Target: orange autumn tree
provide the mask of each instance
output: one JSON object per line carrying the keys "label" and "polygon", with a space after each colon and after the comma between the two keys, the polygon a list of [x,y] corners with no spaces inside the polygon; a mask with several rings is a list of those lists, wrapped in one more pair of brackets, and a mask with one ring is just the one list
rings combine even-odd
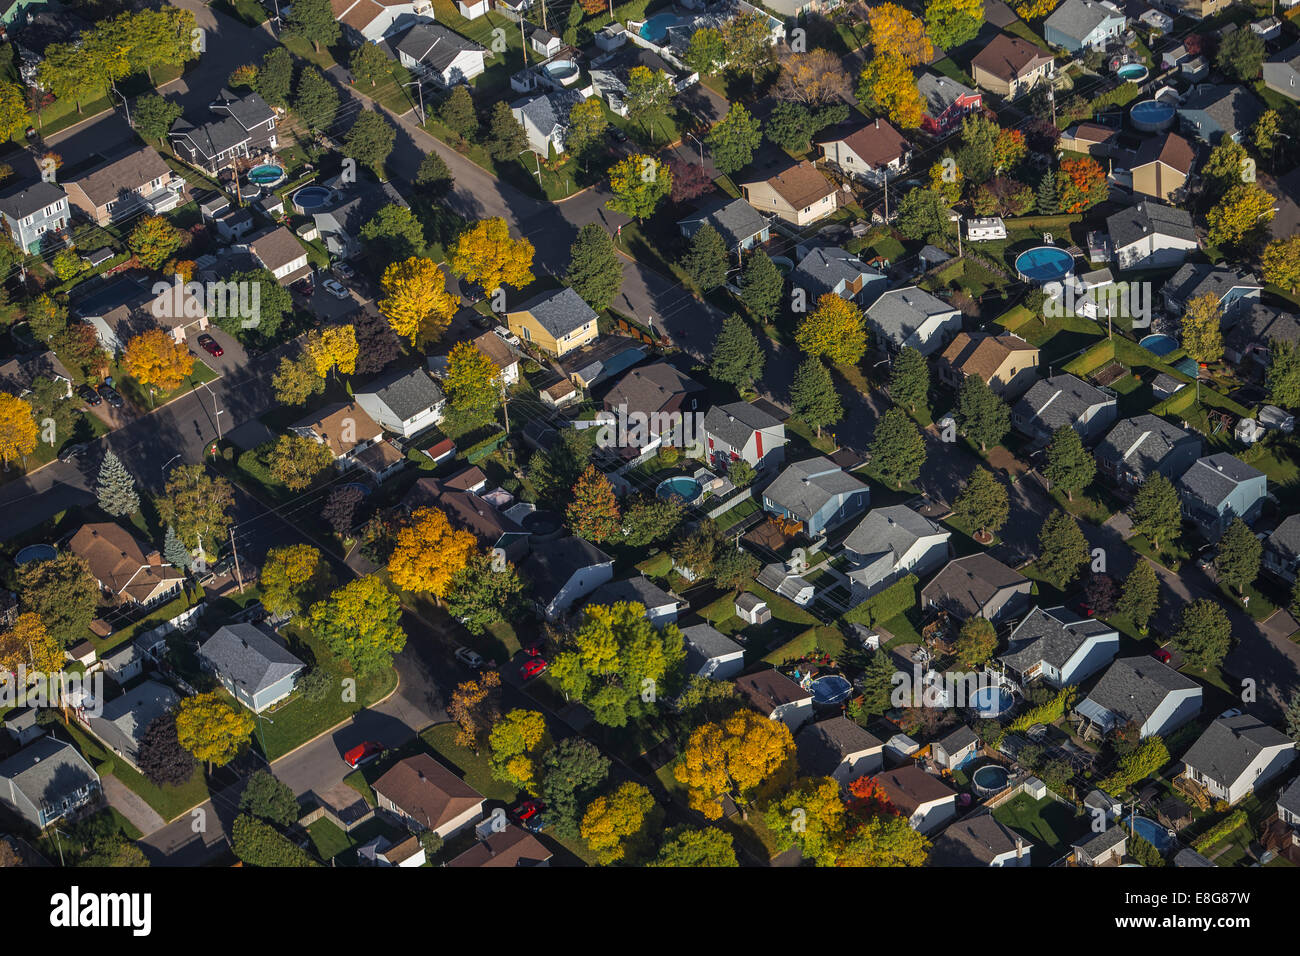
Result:
{"label": "orange autumn tree", "polygon": [[873,48],[879,53],[887,52],[900,57],[910,66],[928,63],[935,51],[921,20],[902,6],[894,3],[885,3],[869,8],[867,14]]}
{"label": "orange autumn tree", "polygon": [[1108,191],[1105,171],[1094,159],[1087,157],[1062,160],[1057,178],[1061,209],[1069,214],[1082,212],[1107,199]]}
{"label": "orange autumn tree", "polygon": [[795,745],[789,728],[779,721],[770,720],[750,710],[742,710],[718,722],[703,725],[692,733],[673,772],[677,781],[687,787],[690,807],[712,821],[722,817],[722,800],[728,797],[740,807],[744,816],[751,804],[785,788],[795,777]]}
{"label": "orange autumn tree", "polygon": [[994,155],[994,166],[996,172],[1003,172],[1014,168],[1026,157],[1028,149],[1024,134],[1020,130],[1012,129],[1002,129],[995,142]]}
{"label": "orange autumn tree", "polygon": [[924,100],[920,93],[911,67],[904,58],[890,50],[878,54],[863,67],[858,83],[857,92],[860,102],[865,106],[870,105],[885,113],[893,123],[903,129],[917,129],[921,124],[925,108]]}
{"label": "orange autumn tree", "polygon": [[611,484],[605,475],[592,465],[583,472],[572,490],[572,499],[567,510],[569,525],[574,534],[587,540],[598,543],[611,540],[621,532],[621,512]]}
{"label": "orange autumn tree", "polygon": [[486,735],[501,716],[499,706],[500,675],[498,671],[488,669],[477,679],[460,683],[454,692],[447,710],[449,717],[459,726],[455,739],[458,745],[472,750],[477,754],[486,741]]}
{"label": "orange autumn tree", "polygon": [[6,471],[11,460],[31,454],[36,448],[39,432],[33,413],[31,404],[6,392],[0,392],[0,458]]}
{"label": "orange autumn tree", "polygon": [[420,508],[413,514],[411,523],[401,529],[387,567],[394,584],[406,591],[418,593],[431,592],[439,602],[445,595],[454,576],[465,568],[476,550],[477,542],[472,532],[453,528],[446,514],[436,508]]}
{"label": "orange autumn tree", "polygon": [[129,340],[124,353],[123,364],[128,374],[141,384],[153,391],[171,392],[180,385],[193,369],[194,357],[182,343],[178,343],[164,330],[156,328],[147,330]]}
{"label": "orange autumn tree", "polygon": [[849,786],[850,797],[846,804],[850,812],[863,816],[881,814],[899,814],[899,810],[892,804],[883,788],[873,776],[863,776],[852,781]]}

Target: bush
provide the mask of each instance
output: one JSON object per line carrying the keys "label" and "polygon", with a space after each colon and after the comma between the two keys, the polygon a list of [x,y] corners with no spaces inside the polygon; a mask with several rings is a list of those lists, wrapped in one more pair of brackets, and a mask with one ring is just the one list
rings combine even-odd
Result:
{"label": "bush", "polygon": [[1074,699],[1075,695],[1075,687],[1067,687],[1060,690],[1045,702],[1024,713],[1013,721],[1008,729],[1012,732],[1020,732],[1036,724],[1051,724],[1060,719]]}
{"label": "bush", "polygon": [[902,614],[916,606],[918,602],[917,587],[919,582],[916,574],[909,575],[853,608],[845,616],[845,620],[867,626],[885,622]]}
{"label": "bush", "polygon": [[1210,847],[1234,830],[1248,822],[1248,817],[1244,809],[1238,809],[1227,816],[1204,834],[1193,841],[1193,849],[1200,852]]}

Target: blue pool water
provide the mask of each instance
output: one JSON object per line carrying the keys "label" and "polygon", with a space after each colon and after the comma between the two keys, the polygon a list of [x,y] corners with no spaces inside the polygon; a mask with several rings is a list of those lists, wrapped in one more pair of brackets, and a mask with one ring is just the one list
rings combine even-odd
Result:
{"label": "blue pool water", "polygon": [[1159,132],[1171,126],[1174,118],[1175,110],[1173,106],[1153,99],[1142,101],[1133,106],[1130,112],[1130,117],[1135,127],[1143,132]]}
{"label": "blue pool water", "polygon": [[262,164],[252,168],[248,173],[249,182],[262,186],[272,186],[277,184],[285,178],[285,168],[276,164]]}
{"label": "blue pool water", "polygon": [[1160,334],[1153,334],[1143,338],[1139,344],[1153,354],[1159,357],[1166,355],[1176,350],[1179,346],[1177,340],[1171,336]]}
{"label": "blue pool water", "polygon": [[46,544],[33,544],[20,550],[14,557],[14,564],[20,566],[32,562],[50,560],[57,557],[57,551],[53,546]]}
{"label": "blue pool water", "polygon": [[641,37],[656,43],[664,39],[668,28],[678,22],[678,17],[671,13],[662,13],[651,17],[641,26],[639,33]]}
{"label": "blue pool water", "polygon": [[972,781],[978,790],[988,793],[997,792],[1005,788],[1009,779],[1008,771],[1004,768],[993,763],[976,770],[972,777]]}
{"label": "blue pool water", "polygon": [[842,703],[852,693],[852,685],[847,679],[838,675],[829,675],[812,681],[810,687],[814,697],[814,704],[829,705]]}
{"label": "blue pool water", "polygon": [[1022,277],[1030,281],[1042,283],[1059,280],[1073,273],[1074,258],[1065,250],[1052,246],[1039,246],[1020,254],[1015,261],[1015,267]]}
{"label": "blue pool water", "polygon": [[1163,853],[1172,848],[1174,841],[1167,829],[1156,821],[1142,816],[1136,816],[1131,819],[1132,828],[1135,833]]}
{"label": "blue pool water", "polygon": [[330,200],[331,190],[321,186],[306,186],[294,193],[292,198],[295,205],[303,212],[308,212],[321,208]]}
{"label": "blue pool water", "polygon": [[1000,687],[988,686],[977,689],[971,704],[981,717],[996,717],[1011,707],[1014,699],[1010,692]]}
{"label": "blue pool water", "polygon": [[1117,75],[1122,79],[1136,82],[1145,79],[1149,73],[1147,67],[1139,63],[1130,63],[1120,67],[1117,71]]}
{"label": "blue pool water", "polygon": [[686,476],[678,476],[664,480],[656,487],[656,495],[661,498],[667,500],[675,498],[687,503],[691,503],[697,500],[702,492],[702,486],[700,482],[693,478]]}

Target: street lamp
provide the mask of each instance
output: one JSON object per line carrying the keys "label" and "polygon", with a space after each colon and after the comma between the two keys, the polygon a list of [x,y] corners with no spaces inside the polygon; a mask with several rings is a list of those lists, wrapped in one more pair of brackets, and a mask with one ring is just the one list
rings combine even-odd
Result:
{"label": "street lamp", "polygon": [[182,457],[182,454],[177,454],[170,459],[162,466],[161,471],[162,476],[165,480],[169,466],[178,459]]}
{"label": "street lamp", "polygon": [[212,398],[214,410],[214,419],[217,432],[217,437],[218,441],[222,440],[222,433],[220,416],[224,414],[224,410],[217,407],[217,398],[215,393],[208,382],[203,382],[202,385],[208,392]]}
{"label": "street lamp", "polygon": [[700,165],[704,166],[704,157],[703,146],[700,140],[694,135],[688,132],[684,134],[696,143],[699,148],[700,156]]}

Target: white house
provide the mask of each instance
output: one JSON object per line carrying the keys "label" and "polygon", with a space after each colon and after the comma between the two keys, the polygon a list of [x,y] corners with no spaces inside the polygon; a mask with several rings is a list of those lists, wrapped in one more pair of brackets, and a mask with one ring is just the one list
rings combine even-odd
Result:
{"label": "white house", "polygon": [[896,353],[905,347],[913,347],[924,356],[928,356],[943,348],[951,337],[962,329],[961,312],[950,304],[915,286],[885,291],[866,311],[867,322],[878,332],[878,341],[888,353]]}
{"label": "white house", "polygon": [[645,608],[645,616],[658,630],[677,622],[678,614],[685,602],[672,593],[664,590],[642,575],[622,580],[612,581],[597,588],[586,602],[586,606],[609,606],[621,602],[638,604]]}
{"label": "white house", "polygon": [[445,88],[470,81],[484,72],[488,51],[478,44],[439,24],[422,23],[414,26],[393,45],[401,65],[418,75],[432,79]]}
{"label": "white house", "polygon": [[428,829],[445,840],[473,825],[483,814],[484,797],[428,754],[418,754],[399,761],[372,785],[378,811],[418,833]]}
{"label": "white house", "polygon": [[457,0],[456,6],[461,16],[469,20],[473,20],[485,15],[490,11],[492,5],[491,0]]}
{"label": "white house", "polygon": [[336,20],[341,24],[345,33],[355,46],[363,42],[377,42],[425,19],[432,20],[434,15],[431,0],[381,0],[332,0],[331,6]]}
{"label": "white house", "polygon": [[1234,804],[1252,792],[1256,787],[1273,779],[1289,767],[1296,758],[1295,742],[1284,733],[1248,714],[1238,714],[1234,716],[1222,716],[1214,720],[1183,757],[1184,773],[1192,780],[1204,787],[1213,798]]}
{"label": "white house", "polygon": [[965,220],[967,241],[983,241],[1004,240],[1008,237],[1004,221],[999,217],[977,217]]}
{"label": "white house", "polygon": [[425,369],[417,368],[399,368],[385,373],[356,390],[354,394],[355,401],[373,419],[387,430],[408,439],[441,421],[446,401],[444,394]]}
{"label": "white house", "polygon": [[532,583],[534,598],[547,619],[553,621],[565,613],[578,600],[590,594],[612,578],[614,559],[582,538],[567,536],[534,549],[519,570]]}
{"label": "white house", "polygon": [[1019,675],[1022,682],[1040,679],[1057,688],[1076,685],[1114,660],[1119,650],[1119,635],[1117,630],[1097,619],[1082,618],[1062,607],[1046,609],[1036,607],[1010,634],[1008,651],[1001,656],[1002,662]]}
{"label": "white house", "polygon": [[1198,249],[1198,241],[1190,214],[1184,210],[1146,200],[1135,205],[1126,207],[1107,218],[1107,228],[1117,267],[1121,270],[1147,269],[1180,266],[1189,252]]}
{"label": "white house", "polygon": [[721,681],[734,679],[744,669],[744,648],[708,624],[703,623],[682,628],[682,635],[685,643],[687,673]]}
{"label": "white house", "polygon": [[978,754],[981,743],[976,732],[965,724],[960,724],[945,736],[933,742],[931,746],[931,755],[934,761],[939,767],[949,770],[959,769]]}
{"label": "white house", "polygon": [[891,804],[906,818],[913,829],[927,835],[938,830],[956,817],[958,794],[938,776],[928,773],[915,764],[909,764],[878,774],[875,780]]}
{"label": "white house", "polygon": [[782,721],[793,731],[797,730],[812,717],[812,706],[813,694],[777,670],[769,669],[740,677],[735,682],[738,691],[754,709],[770,719]]}
{"label": "white house", "polygon": [[852,588],[851,603],[859,603],[910,573],[922,577],[940,569],[951,557],[949,542],[952,532],[903,505],[876,508],[869,512],[843,542],[844,551],[851,564],[847,572]]}
{"label": "white house", "polygon": [[779,467],[784,461],[784,447],[787,441],[783,423],[765,410],[747,402],[737,402],[729,404],[711,407],[704,417],[703,428],[708,460],[725,468],[731,461],[740,459],[757,468]]}
{"label": "white house", "polygon": [[927,862],[929,866],[946,867],[1025,867],[1030,865],[1032,844],[997,820],[991,812],[983,812],[950,824],[944,831],[936,836]]}
{"label": "white house", "polygon": [[289,286],[310,274],[312,270],[308,262],[307,252],[292,231],[282,225],[265,230],[247,240],[248,251],[273,275],[281,286]]}
{"label": "white house", "polygon": [[884,742],[844,716],[839,716],[807,725],[798,732],[795,739],[800,770],[810,776],[828,776],[847,788],[855,779],[877,773],[883,766]]}
{"label": "white house", "polygon": [[1149,655],[1116,659],[1085,699],[1074,709],[1082,731],[1105,734],[1130,724],[1137,726],[1140,738],[1156,735],[1164,736],[1186,723],[1200,712],[1202,701],[1202,687],[1198,684]]}

